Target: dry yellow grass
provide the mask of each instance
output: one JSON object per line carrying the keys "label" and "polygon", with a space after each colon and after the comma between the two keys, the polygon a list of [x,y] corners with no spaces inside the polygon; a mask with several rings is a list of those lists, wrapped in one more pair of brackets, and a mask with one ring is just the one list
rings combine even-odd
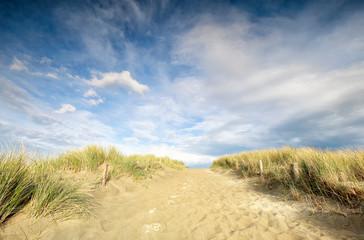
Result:
{"label": "dry yellow grass", "polygon": [[[244,152],[237,154],[223,156],[213,162],[212,168],[238,169],[242,176],[251,176],[260,175],[259,160],[263,162],[264,170],[262,177],[262,182],[271,186],[276,185],[282,185],[291,189],[291,191],[298,200],[298,190],[311,194],[333,198],[344,204],[354,208],[363,204],[364,200],[364,152],[362,149],[352,150],[339,150],[335,151],[310,148],[296,148],[284,147],[280,149],[270,149],[258,151]],[[296,181],[292,178],[292,163],[298,163],[299,171]]]}
{"label": "dry yellow grass", "polygon": [[72,171],[76,174],[81,171],[96,172],[103,163],[109,163],[111,168],[110,177],[115,178],[124,175],[131,176],[135,178],[143,178],[150,177],[155,170],[165,167],[180,169],[184,168],[183,163],[166,157],[161,158],[153,155],[140,155],[124,156],[113,147],[108,149],[95,145],[88,146],[82,149],[72,150],[51,158],[45,158],[37,154],[29,154],[22,146],[18,147],[9,148],[4,144],[0,149],[0,224],[5,221],[25,207],[28,209],[28,215],[36,217],[50,215],[54,218],[66,219],[80,215],[89,215],[94,207],[94,198],[82,188],[80,180],[71,179],[65,178],[65,171]]}

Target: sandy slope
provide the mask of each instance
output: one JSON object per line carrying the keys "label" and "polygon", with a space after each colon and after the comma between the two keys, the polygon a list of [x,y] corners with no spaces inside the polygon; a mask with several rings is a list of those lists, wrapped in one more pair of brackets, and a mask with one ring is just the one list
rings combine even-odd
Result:
{"label": "sandy slope", "polygon": [[311,216],[302,203],[286,202],[256,189],[246,181],[235,178],[231,175],[218,173],[205,169],[192,170],[188,169],[183,171],[171,171],[150,181],[147,187],[136,186],[130,182],[117,181],[109,182],[107,186],[96,193],[96,197],[102,206],[96,211],[96,217],[88,220],[75,220],[56,224],[45,221],[34,224],[34,230],[23,230],[19,232],[14,226],[6,231],[7,235],[6,239],[23,239],[35,237],[42,239],[163,239],[288,239],[364,239],[364,219],[359,217],[354,221],[341,216]]}

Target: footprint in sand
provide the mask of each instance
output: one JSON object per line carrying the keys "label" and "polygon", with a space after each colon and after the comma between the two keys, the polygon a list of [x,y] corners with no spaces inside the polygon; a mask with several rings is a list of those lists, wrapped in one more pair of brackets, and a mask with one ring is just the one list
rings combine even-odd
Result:
{"label": "footprint in sand", "polygon": [[176,198],[180,196],[178,195],[174,195],[170,196],[170,198]]}
{"label": "footprint in sand", "polygon": [[144,224],[144,226],[143,226],[145,230],[146,233],[155,232],[159,231],[161,228],[161,224],[159,223],[153,223],[151,224]]}
{"label": "footprint in sand", "polygon": [[170,205],[175,203],[175,201],[173,200],[168,200],[167,204]]}
{"label": "footprint in sand", "polygon": [[101,228],[106,232],[110,231],[116,228],[117,227],[117,223],[110,220],[104,219],[105,220],[100,220],[99,223]]}

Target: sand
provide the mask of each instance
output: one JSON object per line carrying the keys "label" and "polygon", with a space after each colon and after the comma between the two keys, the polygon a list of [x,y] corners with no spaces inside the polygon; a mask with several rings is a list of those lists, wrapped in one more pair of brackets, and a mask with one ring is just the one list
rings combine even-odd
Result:
{"label": "sand", "polygon": [[169,170],[142,184],[137,184],[130,180],[121,179],[108,182],[107,186],[95,191],[95,196],[100,205],[93,218],[58,222],[53,221],[49,218],[31,221],[21,214],[7,223],[2,229],[2,239],[52,239],[56,240],[73,239],[191,239],[283,239],[364,239],[364,216],[357,216],[353,218],[330,214],[324,214],[312,215],[304,203],[283,200],[283,198],[270,194],[269,190],[263,191],[247,180],[239,179],[233,175],[220,173],[205,169],[187,169],[182,171]]}

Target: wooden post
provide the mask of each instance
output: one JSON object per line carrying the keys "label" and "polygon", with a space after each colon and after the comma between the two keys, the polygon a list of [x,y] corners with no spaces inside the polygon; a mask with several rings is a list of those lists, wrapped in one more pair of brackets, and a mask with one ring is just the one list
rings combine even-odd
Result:
{"label": "wooden post", "polygon": [[106,184],[108,172],[108,163],[107,165],[106,163],[105,168],[103,179],[102,185],[105,186]]}
{"label": "wooden post", "polygon": [[239,164],[237,160],[235,163],[236,170],[238,171],[239,169]]}
{"label": "wooden post", "polygon": [[263,167],[262,160],[259,160],[260,172],[261,175],[263,175]]}
{"label": "wooden post", "polygon": [[298,182],[299,172],[299,168],[298,163],[294,162],[296,163],[292,163],[291,168],[292,178],[296,184],[297,180]]}

